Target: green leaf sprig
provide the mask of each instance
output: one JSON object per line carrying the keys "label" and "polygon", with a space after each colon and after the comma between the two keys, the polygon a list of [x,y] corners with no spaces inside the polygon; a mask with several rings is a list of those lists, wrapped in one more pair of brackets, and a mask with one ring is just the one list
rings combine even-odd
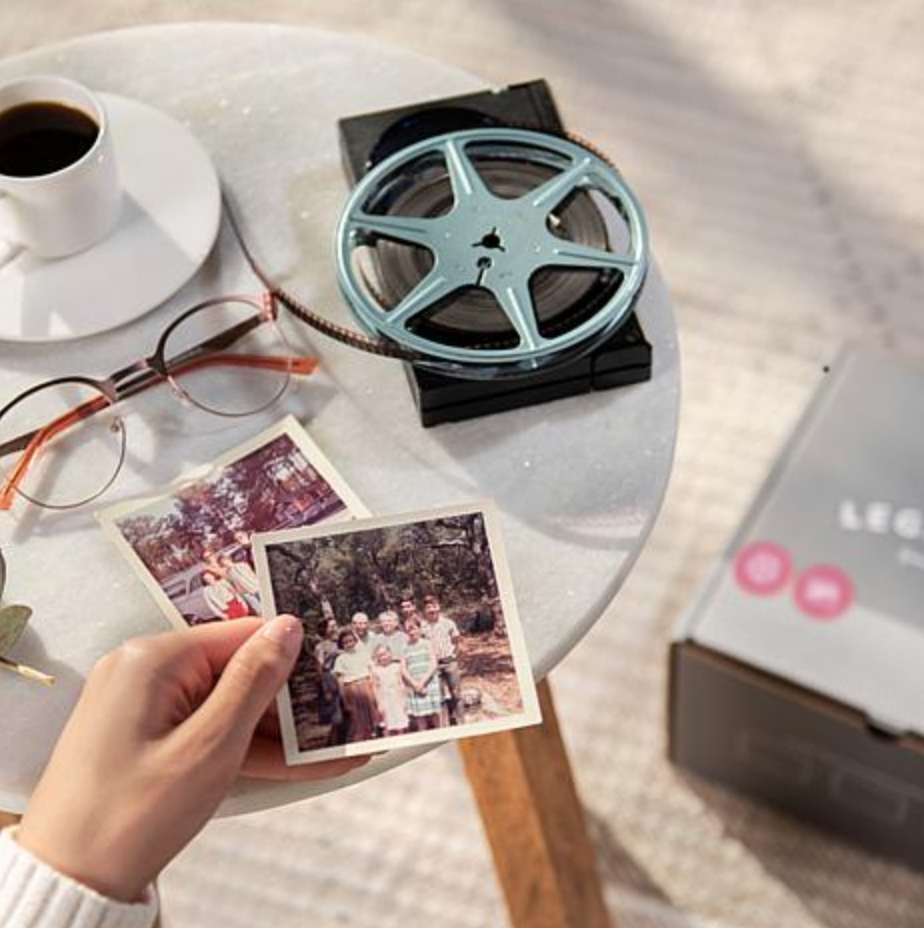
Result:
{"label": "green leaf sprig", "polygon": [[[8,605],[0,608],[0,669],[4,669],[47,686],[55,685],[54,677],[17,662],[7,657],[7,652],[13,648],[24,632],[32,615],[32,609],[24,605]],[[0,550],[0,600],[5,588],[7,573],[5,558]]]}

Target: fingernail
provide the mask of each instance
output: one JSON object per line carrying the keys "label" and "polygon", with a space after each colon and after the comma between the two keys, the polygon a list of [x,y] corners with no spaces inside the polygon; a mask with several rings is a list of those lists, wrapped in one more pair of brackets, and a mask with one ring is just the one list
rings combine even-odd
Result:
{"label": "fingernail", "polygon": [[261,633],[266,637],[280,645],[287,654],[295,653],[302,644],[303,632],[301,622],[293,616],[284,615],[276,618],[269,622]]}

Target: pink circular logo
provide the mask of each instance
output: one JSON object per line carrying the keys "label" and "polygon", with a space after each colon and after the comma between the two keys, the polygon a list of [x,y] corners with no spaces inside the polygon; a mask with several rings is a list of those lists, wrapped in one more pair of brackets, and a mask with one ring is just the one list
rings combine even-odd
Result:
{"label": "pink circular logo", "polygon": [[792,572],[792,560],[788,551],[778,544],[760,541],[749,544],[739,551],[735,559],[734,573],[739,586],[752,595],[767,596],[777,593],[787,584]]}
{"label": "pink circular logo", "polygon": [[854,599],[854,588],[850,577],[841,569],[828,565],[815,565],[802,572],[797,580],[794,593],[795,602],[802,612],[816,619],[827,620],[838,618],[849,608]]}

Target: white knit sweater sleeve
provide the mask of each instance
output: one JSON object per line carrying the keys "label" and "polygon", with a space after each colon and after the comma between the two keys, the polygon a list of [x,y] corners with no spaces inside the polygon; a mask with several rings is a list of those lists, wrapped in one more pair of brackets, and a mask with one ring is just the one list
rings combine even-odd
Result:
{"label": "white knit sweater sleeve", "polygon": [[13,828],[0,832],[0,927],[5,928],[150,928],[157,914],[158,904],[156,893],[149,888],[144,901],[132,904],[121,903],[105,897],[61,874],[35,857],[16,842]]}

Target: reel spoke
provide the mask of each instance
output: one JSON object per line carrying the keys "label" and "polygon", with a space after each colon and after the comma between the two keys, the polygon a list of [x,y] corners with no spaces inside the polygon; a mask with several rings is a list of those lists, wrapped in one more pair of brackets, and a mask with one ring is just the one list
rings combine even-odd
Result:
{"label": "reel spoke", "polygon": [[438,221],[434,219],[361,213],[351,218],[351,225],[355,229],[374,233],[384,237],[433,249],[433,243],[437,234]]}
{"label": "reel spoke", "polygon": [[525,195],[529,200],[532,207],[545,213],[549,212],[563,200],[569,194],[584,184],[587,175],[593,164],[592,159],[587,156],[579,160],[571,167],[558,174]]}
{"label": "reel spoke", "polygon": [[501,308],[516,331],[520,340],[520,347],[530,350],[538,348],[544,341],[539,331],[528,281],[521,280],[515,283],[491,288]]}
{"label": "reel spoke", "polygon": [[387,325],[404,328],[409,320],[451,294],[459,288],[459,283],[451,280],[434,269],[420,281],[394,308],[386,313]]}
{"label": "reel spoke", "polygon": [[484,183],[473,164],[464,150],[464,146],[451,139],[446,141],[443,147],[448,171],[456,205],[472,197],[488,199],[495,199],[493,195]]}
{"label": "reel spoke", "polygon": [[594,247],[566,241],[553,236],[554,240],[551,250],[553,257],[542,262],[542,266],[596,270],[617,269],[623,271],[629,270],[637,265],[638,261],[629,254],[618,254]]}

